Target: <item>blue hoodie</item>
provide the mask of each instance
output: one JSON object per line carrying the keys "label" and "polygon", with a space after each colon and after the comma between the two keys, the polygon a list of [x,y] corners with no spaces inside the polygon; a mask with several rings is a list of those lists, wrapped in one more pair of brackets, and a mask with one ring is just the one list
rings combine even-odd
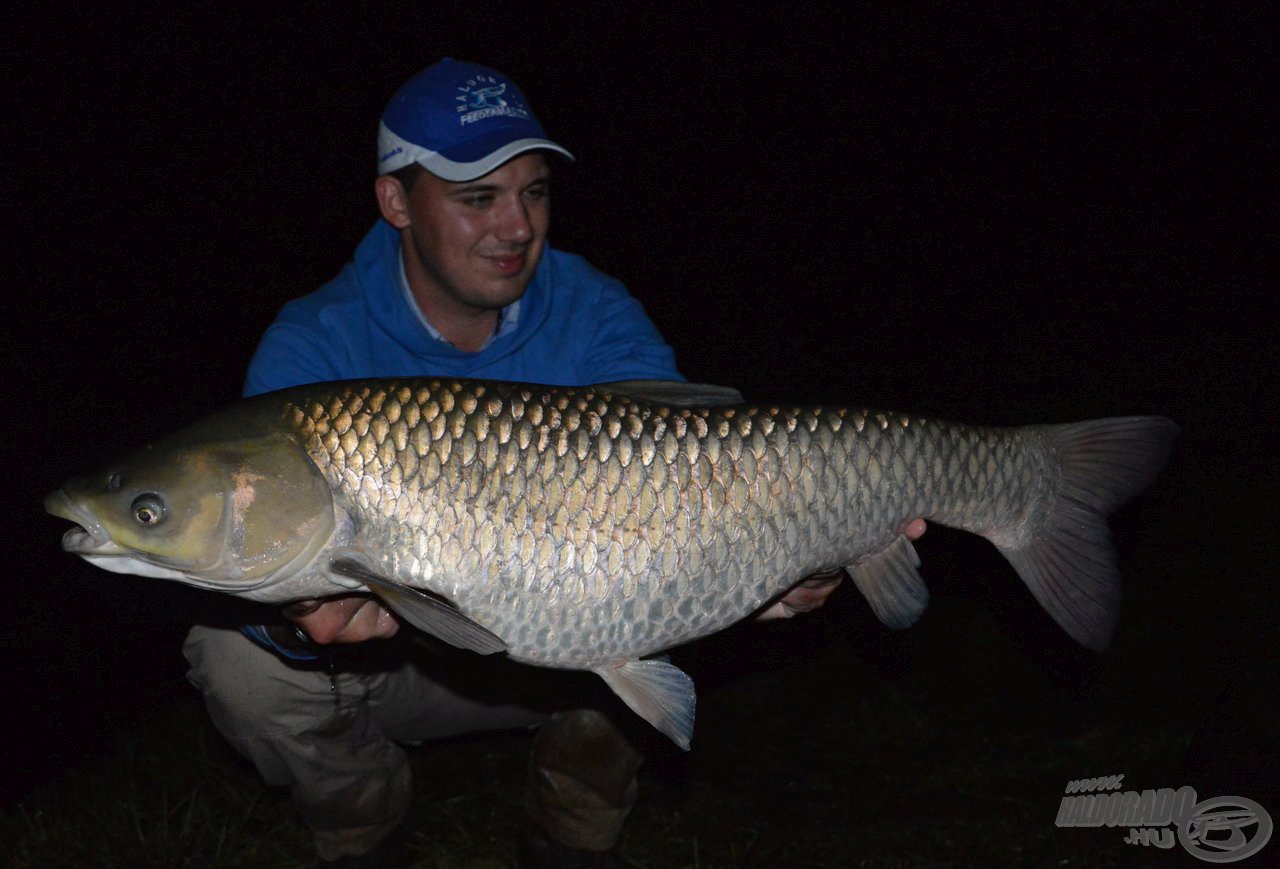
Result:
{"label": "blue hoodie", "polygon": [[560,385],[580,385],[630,379],[682,380],[675,367],[674,354],[637,302],[620,282],[596,270],[581,257],[546,247],[521,303],[518,323],[477,353],[463,351],[430,335],[409,303],[401,283],[399,232],[380,219],[357,247],[354,259],[331,281],[310,294],[287,303],[266,332],[249,367],[244,393],[249,395],[307,383],[364,377],[447,376],[497,379]]}
{"label": "blue hoodie", "polygon": [[[400,238],[398,231],[380,219],[357,247],[354,259],[331,281],[310,294],[287,303],[265,333],[250,364],[244,390],[246,396],[307,383],[367,377],[426,376],[471,377],[563,385],[582,385],[632,379],[684,380],[675,369],[674,355],[638,303],[620,282],[597,271],[582,258],[546,247],[520,305],[518,322],[476,353],[462,351],[430,335],[411,306],[401,283]],[[243,626],[242,631],[254,641],[289,660],[315,662],[319,657],[304,649],[283,645],[263,626]]]}

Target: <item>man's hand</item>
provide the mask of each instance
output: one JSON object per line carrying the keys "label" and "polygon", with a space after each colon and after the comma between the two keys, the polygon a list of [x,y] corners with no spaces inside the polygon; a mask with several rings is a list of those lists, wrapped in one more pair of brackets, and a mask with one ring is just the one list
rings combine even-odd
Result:
{"label": "man's hand", "polygon": [[283,608],[282,614],[303,629],[313,642],[323,645],[333,643],[355,643],[394,636],[398,632],[400,624],[391,612],[375,597],[365,594],[355,594],[300,601]]}
{"label": "man's hand", "polygon": [[[842,569],[835,570],[813,575],[803,580],[789,590],[780,598],[756,616],[754,620],[761,621],[783,618],[790,618],[798,614],[810,612],[823,606],[845,576]],[[916,519],[908,523],[902,531],[910,540],[916,540],[926,531],[926,522],[922,519]]]}

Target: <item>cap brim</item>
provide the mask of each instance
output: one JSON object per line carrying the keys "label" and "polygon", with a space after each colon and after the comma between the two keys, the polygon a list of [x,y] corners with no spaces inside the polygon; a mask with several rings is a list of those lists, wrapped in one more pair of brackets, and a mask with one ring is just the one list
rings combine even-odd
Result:
{"label": "cap brim", "polygon": [[551,151],[573,162],[574,158],[571,153],[551,140],[540,137],[511,138],[512,130],[498,130],[450,148],[448,154],[431,150],[407,141],[392,131],[383,122],[379,132],[379,174],[387,174],[416,162],[438,177],[451,182],[470,181],[487,174],[518,155],[532,151]]}
{"label": "cap brim", "polygon": [[512,141],[488,153],[478,159],[469,161],[453,160],[441,153],[427,152],[417,157],[415,161],[433,174],[447,181],[456,182],[470,181],[488,174],[503,164],[521,154],[533,151],[551,151],[573,162],[574,158],[570,152],[550,140],[538,138],[528,138]]}

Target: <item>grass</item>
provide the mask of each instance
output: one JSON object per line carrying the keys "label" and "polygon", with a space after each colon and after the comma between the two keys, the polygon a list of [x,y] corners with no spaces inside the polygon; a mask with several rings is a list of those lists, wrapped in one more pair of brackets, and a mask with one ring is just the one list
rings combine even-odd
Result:
{"label": "grass", "polygon": [[135,732],[121,739],[110,753],[35,792],[3,821],[12,866],[31,867],[89,866],[190,867],[217,866],[295,866],[308,846],[307,837],[296,826],[287,796],[267,790],[212,729],[194,695],[153,710]]}
{"label": "grass", "polygon": [[[924,648],[904,647],[929,660],[888,673],[841,631],[814,650],[815,625],[739,629],[696,645],[679,662],[697,674],[703,688],[693,752],[685,754],[657,740],[646,742],[641,797],[620,843],[622,855],[633,867],[1062,866],[1170,865],[1171,854],[1122,845],[1120,829],[1056,829],[1053,822],[1064,783],[1073,778],[1122,772],[1137,786],[1171,786],[1188,737],[1186,729],[1153,727],[1128,713],[1095,720],[1063,711],[1080,696],[1061,697],[1035,667],[989,636],[939,662],[932,643],[946,633],[945,602],[935,602],[945,619],[924,631]],[[0,820],[14,867],[286,867],[307,865],[311,847],[284,792],[267,788],[212,729],[195,694],[182,692],[140,716],[136,729],[121,737],[111,751],[39,789]],[[409,848],[420,866],[436,867],[510,867],[520,820],[529,736],[500,734],[425,746],[412,752],[416,783]]]}

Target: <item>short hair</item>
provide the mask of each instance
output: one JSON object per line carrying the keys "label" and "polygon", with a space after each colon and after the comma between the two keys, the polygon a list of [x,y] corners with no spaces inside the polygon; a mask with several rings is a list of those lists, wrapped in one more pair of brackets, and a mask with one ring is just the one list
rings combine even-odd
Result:
{"label": "short hair", "polygon": [[411,163],[387,174],[399,181],[406,194],[409,193],[416,182],[427,170],[418,163]]}

